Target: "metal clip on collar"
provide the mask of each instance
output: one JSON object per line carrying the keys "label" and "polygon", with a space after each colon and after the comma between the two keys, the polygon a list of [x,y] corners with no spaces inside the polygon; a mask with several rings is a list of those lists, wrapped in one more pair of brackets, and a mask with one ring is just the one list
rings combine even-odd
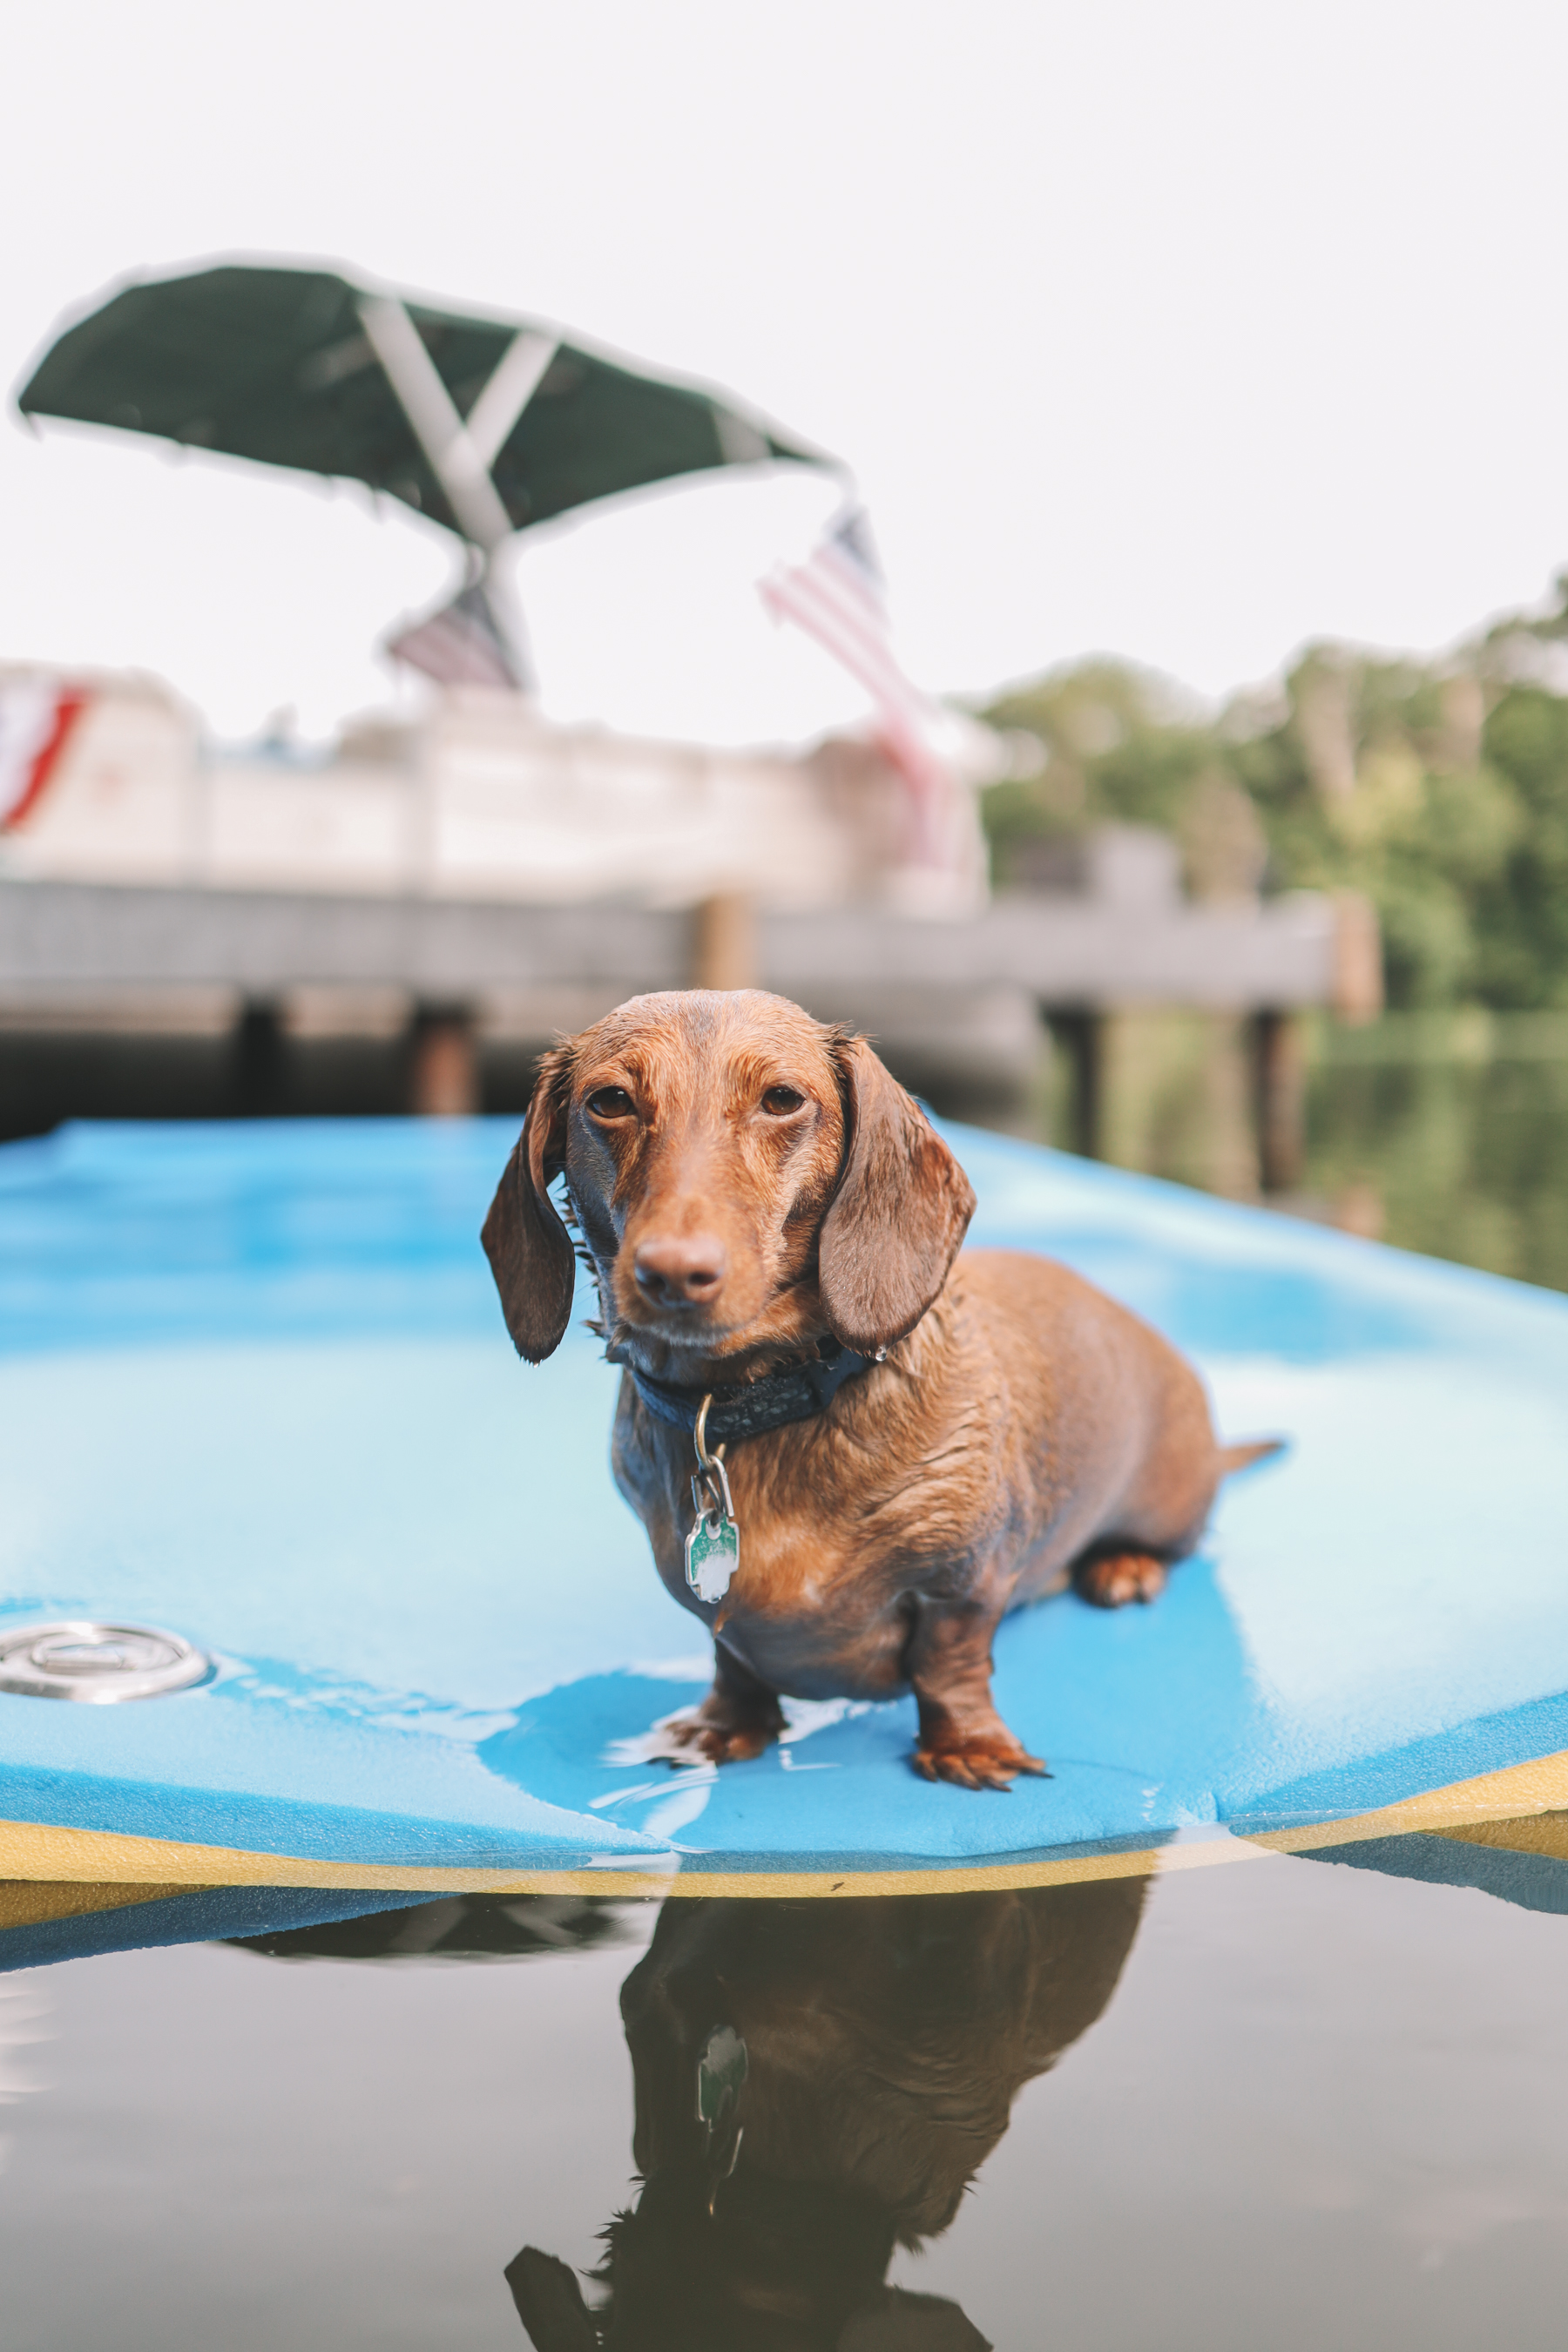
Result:
{"label": "metal clip on collar", "polygon": [[725,1449],[722,1444],[710,1452],[706,1443],[706,1423],[712,1398],[710,1392],[702,1398],[694,1430],[694,1441],[700,1467],[691,1477],[692,1507],[699,1520],[716,1518],[733,1520],[734,1511],[723,1457]]}

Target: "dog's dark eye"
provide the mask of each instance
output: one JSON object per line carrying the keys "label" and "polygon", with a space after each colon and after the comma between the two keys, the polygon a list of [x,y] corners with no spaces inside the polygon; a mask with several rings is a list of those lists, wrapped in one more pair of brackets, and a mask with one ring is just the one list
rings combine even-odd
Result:
{"label": "dog's dark eye", "polygon": [[626,1090],[617,1087],[606,1087],[596,1090],[587,1097],[587,1108],[595,1117],[605,1119],[621,1119],[635,1115],[635,1104]]}
{"label": "dog's dark eye", "polygon": [[763,1094],[762,1106],[765,1112],[775,1117],[786,1117],[801,1108],[805,1099],[800,1091],[787,1085],[779,1085],[769,1088]]}

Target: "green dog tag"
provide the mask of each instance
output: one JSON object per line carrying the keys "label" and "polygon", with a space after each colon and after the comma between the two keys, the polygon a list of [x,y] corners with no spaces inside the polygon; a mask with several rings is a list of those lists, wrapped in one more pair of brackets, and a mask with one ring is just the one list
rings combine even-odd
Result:
{"label": "green dog tag", "polygon": [[749,2070],[748,2053],[743,2040],[731,2027],[722,2026],[713,2029],[699,2061],[697,2081],[697,2120],[712,2129],[735,2113]]}
{"label": "green dog tag", "polygon": [[714,1510],[700,1516],[686,1539],[685,1557],[687,1581],[699,1599],[708,1603],[722,1600],[739,1566],[740,1544],[739,1528],[732,1518]]}

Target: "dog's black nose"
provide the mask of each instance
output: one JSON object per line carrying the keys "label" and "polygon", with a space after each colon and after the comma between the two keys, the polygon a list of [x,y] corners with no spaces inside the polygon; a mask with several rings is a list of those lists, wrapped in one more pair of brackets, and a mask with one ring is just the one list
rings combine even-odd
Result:
{"label": "dog's black nose", "polygon": [[713,1236],[699,1234],[691,1237],[646,1240],[637,1247],[634,1273],[639,1289],[650,1302],[660,1306],[698,1307],[709,1305],[719,1293],[725,1269],[725,1255],[722,1246]]}

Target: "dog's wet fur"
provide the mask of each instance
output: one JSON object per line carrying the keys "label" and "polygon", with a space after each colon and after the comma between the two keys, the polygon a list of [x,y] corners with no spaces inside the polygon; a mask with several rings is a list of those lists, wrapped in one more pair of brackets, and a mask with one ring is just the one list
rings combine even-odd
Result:
{"label": "dog's wet fur", "polygon": [[913,1690],[920,1716],[914,1766],[926,1777],[980,1790],[1047,1769],[1011,1734],[991,1701],[991,1640],[1004,1613],[1068,1585],[1103,1607],[1152,1600],[1201,1536],[1221,1477],[1274,1447],[1219,1445],[1197,1375],[1152,1328],[1061,1265],[1024,1253],[960,1249],[975,1199],[958,1161],[865,1041],[760,991],[691,991],[637,997],[543,1057],[525,1122],[483,1229],[509,1330],[521,1354],[538,1364],[559,1346],[572,1308],[575,1248],[548,1189],[563,1171],[571,1217],[596,1279],[611,1359],[696,1391],[743,1382],[814,1356],[828,1339],[881,1361],[843,1384],[824,1412],[736,1444],[726,1458],[742,1548],[739,1572],[721,1603],[699,1601],[685,1576],[692,1440],[652,1415],[624,1377],[612,1447],[616,1481],[644,1523],[666,1588],[715,1635],[716,1681],[703,1704],[664,1727],[673,1759],[720,1762],[755,1756],[784,1727],[779,1696],[887,1700]]}

